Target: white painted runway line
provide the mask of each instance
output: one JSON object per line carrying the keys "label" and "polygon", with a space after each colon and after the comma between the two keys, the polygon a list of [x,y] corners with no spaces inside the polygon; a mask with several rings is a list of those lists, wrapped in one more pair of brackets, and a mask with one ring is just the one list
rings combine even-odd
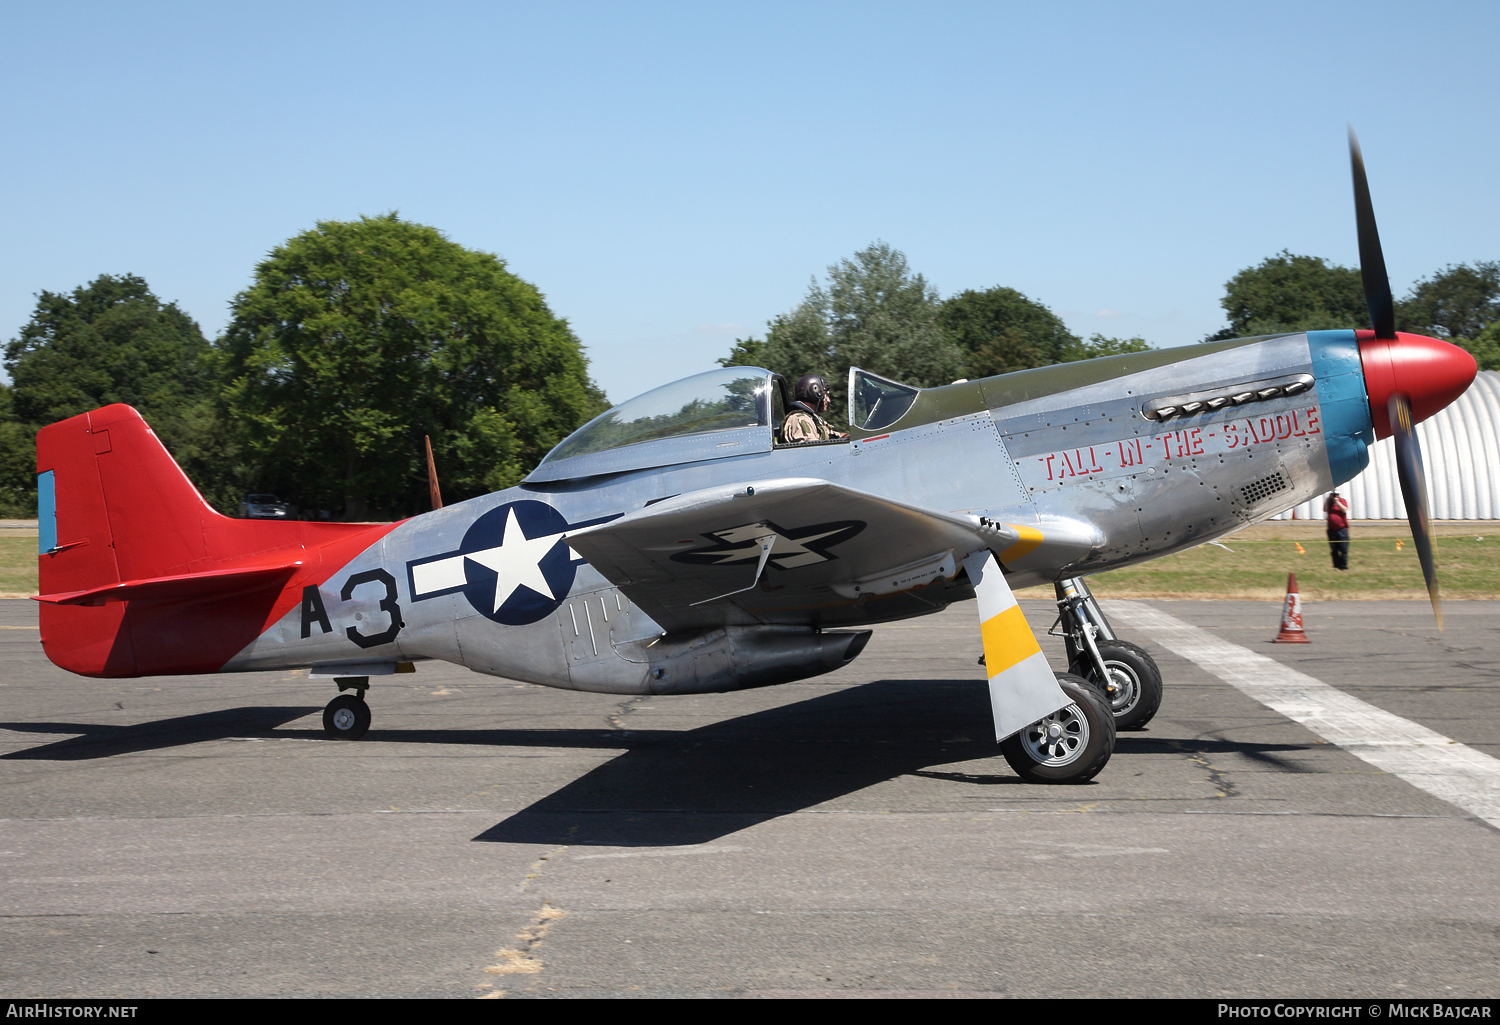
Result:
{"label": "white painted runway line", "polygon": [[1108,601],[1108,615],[1128,624],[1257,701],[1310,729],[1313,733],[1381,769],[1500,828],[1500,760],[1462,744],[1421,725],[1381,709],[1263,655],[1227,641],[1139,601]]}

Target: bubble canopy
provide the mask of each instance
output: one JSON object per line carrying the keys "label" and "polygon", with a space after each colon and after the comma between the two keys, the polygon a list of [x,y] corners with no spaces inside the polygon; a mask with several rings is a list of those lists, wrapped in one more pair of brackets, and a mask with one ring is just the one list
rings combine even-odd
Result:
{"label": "bubble canopy", "polygon": [[538,481],[590,475],[740,454],[744,452],[771,448],[771,372],[760,368],[730,367],[705,372],[644,393],[601,414],[559,443],[527,479]]}

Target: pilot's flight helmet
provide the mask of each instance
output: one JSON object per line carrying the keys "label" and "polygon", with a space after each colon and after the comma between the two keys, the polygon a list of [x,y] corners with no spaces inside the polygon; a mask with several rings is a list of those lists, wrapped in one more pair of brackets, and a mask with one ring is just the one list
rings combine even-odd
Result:
{"label": "pilot's flight helmet", "polygon": [[794,387],[794,398],[798,401],[804,402],[814,410],[820,409],[822,402],[829,392],[828,384],[823,376],[818,374],[807,374],[798,379]]}

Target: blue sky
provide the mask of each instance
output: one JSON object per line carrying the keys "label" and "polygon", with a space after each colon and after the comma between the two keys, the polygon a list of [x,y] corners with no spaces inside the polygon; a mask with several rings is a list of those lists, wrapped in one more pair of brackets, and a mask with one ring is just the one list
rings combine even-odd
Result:
{"label": "blue sky", "polygon": [[270,248],[317,222],[397,210],[467,246],[496,253],[541,290],[587,346],[595,377],[615,401],[711,365],[732,343],[798,302],[812,275],[878,238],[895,245],[943,294],[1005,284],[1051,306],[1080,334],[1140,335],[1156,345],[1187,344],[1222,326],[1221,285],[1238,270],[1284,248],[1356,264],[1345,124],[1359,129],[1395,292],[1449,263],[1500,258],[1495,53],[1500,3],[1300,3],[1091,4],[359,3],[10,4],[0,7],[1,67],[0,339],[14,337],[42,289],[68,290],[102,273],[137,273],[216,335],[234,297]]}

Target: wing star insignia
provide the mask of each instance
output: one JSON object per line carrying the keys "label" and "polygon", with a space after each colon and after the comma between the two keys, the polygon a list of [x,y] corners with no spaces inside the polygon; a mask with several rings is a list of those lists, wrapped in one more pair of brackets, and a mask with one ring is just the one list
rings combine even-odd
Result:
{"label": "wing star insignia", "polygon": [[758,540],[769,531],[776,534],[768,563],[783,571],[837,559],[830,549],[853,538],[865,528],[865,522],[852,520],[823,523],[789,530],[769,521],[746,524],[701,535],[714,543],[709,546],[672,554],[672,561],[706,565],[734,565],[757,562],[760,556]]}

